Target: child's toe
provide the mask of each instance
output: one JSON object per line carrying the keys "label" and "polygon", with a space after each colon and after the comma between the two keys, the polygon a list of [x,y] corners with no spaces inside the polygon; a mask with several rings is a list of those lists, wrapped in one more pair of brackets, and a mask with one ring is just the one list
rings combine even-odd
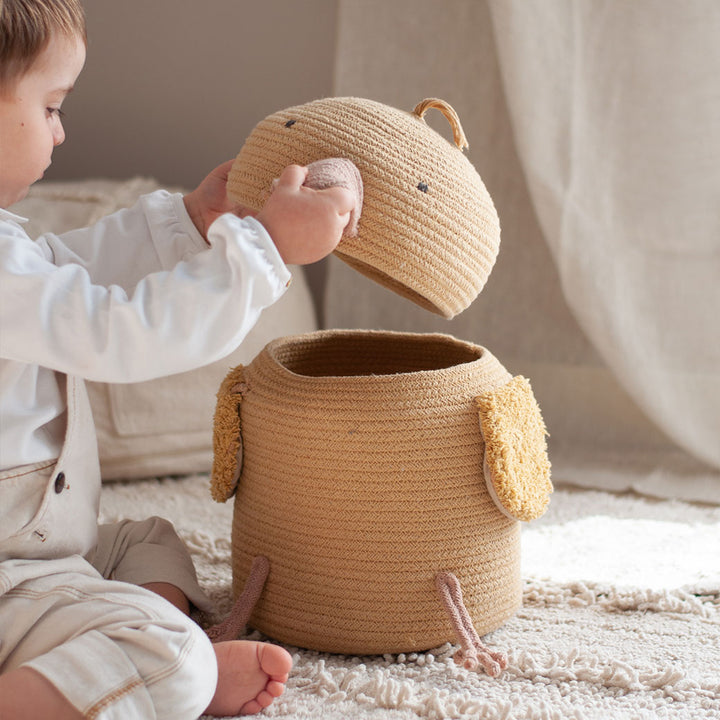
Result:
{"label": "child's toe", "polygon": [[265,690],[270,696],[276,698],[282,695],[285,689],[285,681],[278,681],[272,680],[268,682]]}
{"label": "child's toe", "polygon": [[279,646],[270,644],[263,644],[258,646],[258,659],[261,669],[273,680],[281,683],[286,681],[289,673],[292,667],[292,659],[289,653],[283,648]]}

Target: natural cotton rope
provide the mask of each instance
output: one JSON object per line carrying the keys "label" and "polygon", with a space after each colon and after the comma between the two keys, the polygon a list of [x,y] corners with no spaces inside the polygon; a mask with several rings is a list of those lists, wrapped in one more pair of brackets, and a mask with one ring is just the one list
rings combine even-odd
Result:
{"label": "natural cotton rope", "polygon": [[[267,556],[271,566],[265,589],[251,619],[252,626],[285,643],[334,652],[363,654],[422,650],[456,639],[454,628],[435,589],[436,574],[450,571],[462,585],[468,616],[480,636],[498,627],[514,613],[520,601],[519,524],[499,511],[485,485],[482,467],[484,449],[474,398],[506,384],[512,377],[486,349],[448,336],[366,331],[325,331],[275,340],[238,374],[232,370],[226,388],[230,393],[241,375],[243,386],[240,416],[230,433],[242,432],[242,469],[235,500],[232,541],[234,592],[241,593],[256,556]],[[216,429],[216,446],[222,450],[228,440],[218,435],[228,429],[224,423]],[[213,493],[217,498],[227,479],[213,475]]]}
{"label": "natural cotton rope", "polygon": [[229,614],[224,621],[210,628],[206,632],[209,638],[214,642],[228,641],[237,639],[246,626],[253,610],[263,590],[270,568],[269,560],[262,556],[258,556],[253,561],[245,588],[235,602]]}
{"label": "natural cotton rope", "polygon": [[462,128],[459,117],[453,107],[441,99],[433,98],[429,98],[424,100],[415,107],[413,111],[419,117],[423,119],[428,109],[433,108],[440,110],[446,118],[450,122],[453,133],[454,141],[458,148],[462,150],[469,148],[469,144]]}
{"label": "natural cotton rope", "polygon": [[436,575],[436,587],[448,615],[451,619],[457,637],[462,647],[454,656],[455,662],[462,665],[467,669],[475,669],[479,666],[483,667],[489,676],[496,677],[507,667],[508,661],[507,656],[503,653],[493,652],[483,644],[475,629],[464,605],[461,586],[454,574],[444,572]]}
{"label": "natural cotton rope", "polygon": [[[476,170],[461,150],[468,145],[456,112],[449,104],[434,98],[423,101],[410,113],[363,98],[327,98],[283,110],[267,117],[254,128],[237,157],[228,179],[228,193],[235,201],[256,210],[261,208],[274,178],[289,164],[305,165],[327,158],[347,158],[358,168],[364,188],[363,211],[356,236],[344,239],[334,253],[361,273],[427,309],[449,318],[464,310],[481,291],[494,264],[499,247],[500,225],[493,202]],[[427,125],[423,117],[431,107],[440,110],[450,123],[456,141],[452,144]]]}

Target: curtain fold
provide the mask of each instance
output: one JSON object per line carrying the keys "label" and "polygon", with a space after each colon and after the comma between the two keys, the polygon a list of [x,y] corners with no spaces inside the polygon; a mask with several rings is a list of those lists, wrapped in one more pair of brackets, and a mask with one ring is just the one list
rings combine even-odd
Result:
{"label": "curtain fold", "polygon": [[[720,7],[711,2],[560,0],[339,0],[334,94],[368,97],[409,111],[424,97],[441,97],[456,108],[470,144],[468,156],[481,175],[498,209],[502,230],[500,256],[484,290],[467,311],[448,322],[391,293],[334,259],[329,263],[324,311],[327,327],[363,327],[449,333],[488,347],[512,373],[529,376],[550,431],[550,453],[555,481],[720,503],[720,332],[720,204],[719,50],[714,47]],[[444,134],[448,123],[428,112],[428,123]]]}
{"label": "curtain fold", "polygon": [[636,0],[629,4],[589,0],[490,0],[501,72],[520,158],[544,236],[552,251],[567,300],[584,331],[630,395],[670,437],[701,460],[720,468],[720,74],[720,5],[706,0],[689,0],[682,3]]}

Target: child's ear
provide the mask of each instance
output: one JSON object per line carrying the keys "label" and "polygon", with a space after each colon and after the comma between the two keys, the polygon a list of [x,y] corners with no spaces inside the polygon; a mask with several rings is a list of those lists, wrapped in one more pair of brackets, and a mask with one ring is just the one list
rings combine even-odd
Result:
{"label": "child's ear", "polygon": [[241,431],[241,418],[240,413],[243,394],[247,392],[247,386],[244,380],[244,367],[240,365],[231,370],[224,379],[217,394],[217,400],[214,421],[213,449],[214,453],[211,477],[211,493],[214,500],[224,502],[234,495],[241,475],[243,447]]}
{"label": "child's ear", "polygon": [[484,472],[489,491],[500,510],[511,519],[529,521],[538,518],[545,512],[553,489],[550,477],[550,465],[547,455],[546,439],[547,432],[541,413],[528,380],[518,375],[504,385],[477,398],[476,402],[480,415],[480,425],[485,444]]}

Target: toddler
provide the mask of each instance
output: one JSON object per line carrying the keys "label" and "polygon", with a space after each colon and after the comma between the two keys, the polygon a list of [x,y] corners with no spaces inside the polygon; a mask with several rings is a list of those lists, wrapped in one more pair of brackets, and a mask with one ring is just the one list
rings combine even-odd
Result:
{"label": "toddler", "polygon": [[209,603],[198,585],[189,555],[168,522],[157,518],[97,527],[100,479],[93,425],[82,378],[108,382],[135,382],[186,370],[220,359],[237,347],[263,310],[281,296],[291,279],[285,263],[309,263],[328,255],[338,243],[355,201],[343,188],[315,191],[302,186],[307,170],[297,166],[286,167],[263,209],[253,218],[231,204],[224,191],[230,164],[221,165],[186,197],[161,191],[142,197],[134,208],[113,214],[91,228],[31,240],[23,230],[23,219],[7,211],[49,167],[53,148],[64,141],[61,106],[85,64],[85,24],[79,0],[0,0],[0,720],[98,718],[105,720],[191,720],[201,714],[230,715],[259,712],[281,694],[292,664],[288,652],[276,645],[243,641],[212,644],[187,615],[191,604],[205,609]]}

